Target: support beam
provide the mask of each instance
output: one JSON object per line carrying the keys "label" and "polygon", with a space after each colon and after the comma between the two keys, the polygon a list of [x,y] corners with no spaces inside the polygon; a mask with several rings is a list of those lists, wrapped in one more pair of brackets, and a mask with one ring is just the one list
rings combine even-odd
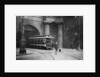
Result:
{"label": "support beam", "polygon": [[50,35],[50,26],[47,22],[45,25],[45,35]]}
{"label": "support beam", "polygon": [[24,19],[22,17],[21,26],[20,24],[21,28],[21,37],[20,48],[20,52],[21,54],[25,54],[26,52],[25,48],[25,44],[26,40],[24,34],[24,26],[23,22],[24,24]]}
{"label": "support beam", "polygon": [[63,46],[63,33],[62,28],[62,24],[58,24],[58,48],[60,48],[60,50]]}

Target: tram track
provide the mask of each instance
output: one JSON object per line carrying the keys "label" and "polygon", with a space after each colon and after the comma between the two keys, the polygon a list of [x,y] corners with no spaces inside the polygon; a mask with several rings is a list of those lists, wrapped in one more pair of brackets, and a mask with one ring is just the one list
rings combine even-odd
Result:
{"label": "tram track", "polygon": [[50,57],[51,56],[54,61],[55,59],[50,53]]}
{"label": "tram track", "polygon": [[39,53],[43,55],[47,58],[49,59],[47,60],[55,60],[54,55],[53,57],[50,51],[48,51],[44,52],[43,50],[43,52],[39,51],[36,52]]}
{"label": "tram track", "polygon": [[55,58],[49,53],[50,54],[46,53],[39,52],[39,53],[44,55],[44,56],[48,58],[48,60],[55,60]]}

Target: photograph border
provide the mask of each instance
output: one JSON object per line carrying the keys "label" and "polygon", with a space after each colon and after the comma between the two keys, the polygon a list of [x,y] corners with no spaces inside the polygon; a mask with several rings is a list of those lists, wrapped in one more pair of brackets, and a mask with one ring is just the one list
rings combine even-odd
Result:
{"label": "photograph border", "polygon": [[[5,56],[4,55],[5,52],[4,52],[5,51],[5,46],[4,45],[5,44],[5,41],[4,42],[2,41],[3,42],[3,45],[4,47],[2,47],[2,53],[1,54],[3,54],[3,55],[1,55],[1,59],[3,59],[1,60],[2,62],[1,62],[1,66],[2,67],[0,72],[1,72],[1,76],[2,76],[6,74],[7,76],[14,76],[14,75],[19,76],[22,75],[22,76],[25,76],[25,75],[30,74],[32,75],[34,74],[35,75],[33,72],[26,72],[24,73],[24,72],[19,72],[19,73],[18,72],[15,72],[15,74],[12,72],[9,73],[9,75],[8,75],[8,73],[5,73],[4,70],[6,68],[4,67],[5,62],[4,61],[5,58],[4,58]],[[97,70],[98,69],[97,66],[100,64],[98,63],[99,59],[98,59],[99,58],[97,54],[98,52],[96,52],[96,54],[95,54],[96,57],[95,59],[96,59],[96,65],[97,65],[96,67],[96,73],[93,73],[91,74],[91,72],[90,73],[88,72],[87,74],[86,72],[81,72],[81,73],[79,73],[77,72],[78,74],[71,72],[69,74],[67,73],[67,76],[76,76],[77,75],[77,76],[81,76],[82,75],[82,76],[90,76],[90,75],[94,75],[97,74],[98,70]],[[4,22],[4,18],[5,16],[3,14],[4,14],[3,12],[6,12],[4,11],[4,6],[6,4],[9,5],[9,3],[12,5],[16,5],[15,3],[17,2],[15,2],[15,3],[14,2],[4,2],[4,3],[2,3],[2,7],[1,8],[2,8],[2,11],[1,12],[2,14],[1,14],[2,20],[1,20],[2,22],[1,23],[2,23],[2,27],[3,29],[2,29],[3,37],[2,40],[4,40],[5,37],[4,35],[6,34],[4,32],[5,32],[5,29],[4,29],[5,27],[3,22]],[[85,3],[87,3],[88,5],[91,5],[91,4],[96,5],[95,2],[87,3],[86,1]],[[49,72],[49,73],[56,73],[59,74],[59,73],[66,73],[66,72]],[[64,4],[60,4],[58,3],[57,5],[59,4],[59,5],[71,5],[69,3],[67,4],[65,2]],[[41,74],[41,72],[35,72],[35,73],[40,73],[40,74],[38,74],[40,76],[45,74]],[[83,5],[83,4],[85,5],[84,2],[81,3],[81,1],[79,5]],[[32,5],[38,5],[33,3]],[[97,15],[94,16],[98,19],[98,17],[96,17]],[[22,4],[22,5],[25,5],[25,4]],[[30,5],[30,4],[27,4],[27,5]],[[46,5],[49,5],[49,4],[46,4]],[[73,4],[73,5],[76,5],[76,4]],[[19,4],[17,4],[18,6]],[[97,23],[96,25],[98,25]],[[46,73],[46,72],[43,72]],[[80,74],[83,73],[83,74]],[[19,2],[20,3],[20,2]],[[14,3],[14,4],[13,3]],[[40,5],[41,5],[41,4]],[[51,5],[52,5],[52,4]],[[99,14],[99,13],[98,14]],[[97,22],[97,21],[96,22]],[[98,21],[99,22],[99,21]],[[97,51],[97,50],[96,50]],[[96,55],[97,55],[97,56]],[[33,74],[32,73],[33,73]],[[73,74],[72,73],[73,73]]]}

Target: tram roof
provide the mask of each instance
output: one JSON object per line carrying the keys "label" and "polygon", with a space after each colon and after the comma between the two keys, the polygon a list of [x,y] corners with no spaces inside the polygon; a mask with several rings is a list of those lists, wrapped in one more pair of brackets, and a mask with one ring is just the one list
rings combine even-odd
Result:
{"label": "tram roof", "polygon": [[35,38],[55,38],[51,36],[33,36],[28,39]]}

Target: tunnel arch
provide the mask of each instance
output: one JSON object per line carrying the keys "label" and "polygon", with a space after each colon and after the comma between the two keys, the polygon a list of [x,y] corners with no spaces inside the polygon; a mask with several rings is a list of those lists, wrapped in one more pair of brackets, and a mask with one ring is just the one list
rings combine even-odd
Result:
{"label": "tunnel arch", "polygon": [[[32,25],[27,24],[25,25],[24,26],[24,35],[26,40],[27,42],[27,40],[30,36],[39,35],[40,35],[40,33],[38,29]],[[21,34],[21,29],[19,28],[16,34],[16,43],[17,41],[16,46],[19,47],[20,47]]]}
{"label": "tunnel arch", "polygon": [[26,39],[31,36],[38,35],[40,35],[40,33],[38,29],[32,25],[27,24],[25,25],[24,26],[24,30],[25,34],[24,32]]}

